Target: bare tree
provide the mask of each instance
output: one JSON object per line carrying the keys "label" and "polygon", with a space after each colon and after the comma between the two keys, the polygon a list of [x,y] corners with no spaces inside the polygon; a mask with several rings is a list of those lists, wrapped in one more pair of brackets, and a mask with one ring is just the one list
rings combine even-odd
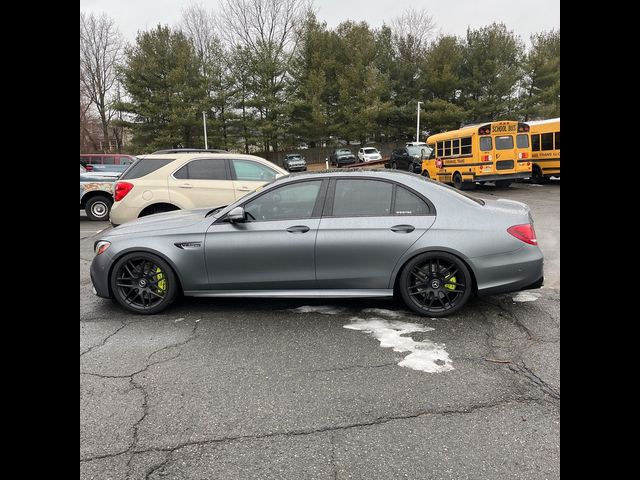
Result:
{"label": "bare tree", "polygon": [[432,16],[428,14],[427,9],[422,9],[418,10],[412,7],[405,10],[400,16],[393,18],[390,22],[390,27],[392,31],[394,46],[398,55],[405,60],[413,62],[423,55],[429,39],[433,34],[435,30],[436,24]]}
{"label": "bare tree", "polygon": [[255,80],[255,88],[253,94],[258,112],[261,119],[260,128],[263,134],[264,146],[268,156],[271,148],[277,153],[280,130],[280,111],[286,100],[286,83],[290,76],[294,56],[296,52],[300,36],[298,31],[311,7],[311,0],[220,0],[219,28],[228,44],[234,51],[246,51],[252,60],[250,65],[251,75]]}
{"label": "bare tree", "polygon": [[102,128],[104,145],[109,145],[109,127],[114,111],[111,107],[117,78],[116,67],[120,60],[123,52],[124,43],[114,21],[105,14],[99,16],[81,13],[80,22],[80,65],[81,83],[86,93],[90,105],[95,108],[100,118]]}

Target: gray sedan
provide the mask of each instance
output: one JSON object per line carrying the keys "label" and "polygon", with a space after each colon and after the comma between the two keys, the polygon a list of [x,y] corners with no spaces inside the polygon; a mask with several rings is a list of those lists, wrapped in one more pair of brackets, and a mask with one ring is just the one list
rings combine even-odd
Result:
{"label": "gray sedan", "polygon": [[396,296],[415,312],[432,317],[450,315],[462,307],[472,295],[484,295],[541,287],[543,280],[543,256],[537,244],[531,213],[526,204],[508,200],[481,200],[415,174],[396,171],[366,170],[346,172],[342,170],[295,174],[279,178],[230,205],[214,209],[183,210],[148,216],[106,231],[95,244],[96,255],[90,268],[95,294],[113,299],[132,312],[151,314],[164,310],[180,294],[198,297],[296,297],[300,298]]}

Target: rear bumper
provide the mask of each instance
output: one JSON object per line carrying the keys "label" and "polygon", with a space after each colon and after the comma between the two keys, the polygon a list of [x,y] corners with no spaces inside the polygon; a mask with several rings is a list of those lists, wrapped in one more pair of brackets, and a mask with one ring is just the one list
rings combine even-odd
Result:
{"label": "rear bumper", "polygon": [[543,254],[537,246],[526,245],[516,251],[503,254],[477,257],[470,259],[473,263],[478,289],[478,296],[491,295],[541,287],[544,279],[543,268]]}
{"label": "rear bumper", "polygon": [[473,175],[473,181],[487,181],[506,180],[527,179],[531,177],[531,172],[521,172],[519,173],[505,174],[481,175],[463,174],[466,175]]}

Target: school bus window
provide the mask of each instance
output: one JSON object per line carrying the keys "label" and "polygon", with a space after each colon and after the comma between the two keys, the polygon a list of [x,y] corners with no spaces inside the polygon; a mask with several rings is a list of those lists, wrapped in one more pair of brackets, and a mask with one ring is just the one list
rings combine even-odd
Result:
{"label": "school bus window", "polygon": [[492,150],[492,137],[480,137],[480,150],[483,151],[488,151]]}
{"label": "school bus window", "polygon": [[461,155],[470,155],[471,153],[471,137],[466,137],[461,139]]}
{"label": "school bus window", "polygon": [[452,154],[454,155],[458,155],[460,154],[459,143],[460,143],[459,139],[454,139],[452,145]]}
{"label": "school bus window", "polygon": [[555,132],[555,150],[560,150],[560,132]]}
{"label": "school bus window", "polygon": [[548,150],[553,150],[553,133],[544,133],[542,134],[541,143],[541,150],[545,151]]}
{"label": "school bus window", "polygon": [[495,138],[496,148],[498,150],[503,150],[514,149],[513,138],[511,135],[506,135],[508,136],[498,136]]}
{"label": "school bus window", "polygon": [[437,142],[437,156],[438,158],[442,157],[444,153],[443,146],[443,142]]}
{"label": "school bus window", "polygon": [[518,148],[528,148],[529,146],[529,136],[526,134],[518,134],[516,138],[516,143]]}
{"label": "school bus window", "polygon": [[540,135],[538,134],[533,134],[532,136],[531,134],[532,151],[540,151]]}
{"label": "school bus window", "polygon": [[445,143],[445,147],[444,149],[445,151],[444,156],[450,156],[451,154],[451,140],[445,140],[444,145]]}

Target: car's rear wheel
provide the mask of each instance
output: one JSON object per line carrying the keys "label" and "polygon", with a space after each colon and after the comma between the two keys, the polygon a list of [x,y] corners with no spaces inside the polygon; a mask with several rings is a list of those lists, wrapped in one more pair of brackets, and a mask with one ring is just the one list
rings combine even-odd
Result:
{"label": "car's rear wheel", "polygon": [[391,169],[397,169],[397,165],[395,161],[391,162]]}
{"label": "car's rear wheel", "polygon": [[107,220],[109,215],[110,209],[113,203],[112,199],[106,196],[99,195],[101,196],[95,196],[88,200],[85,206],[85,210],[87,217],[91,219],[96,221]]}
{"label": "car's rear wheel", "polygon": [[430,252],[419,255],[407,263],[403,269],[399,281],[399,290],[402,298],[407,307],[421,315],[433,317],[440,317],[453,314],[465,304],[470,296],[472,289],[472,280],[470,272],[466,265],[459,259],[453,255],[443,252]]}
{"label": "car's rear wheel", "polygon": [[167,308],[173,301],[178,291],[177,278],[169,265],[158,256],[145,252],[136,252],[127,254],[117,261],[113,268],[110,280],[112,292],[116,301],[126,309],[132,312],[143,314],[155,314]]}

